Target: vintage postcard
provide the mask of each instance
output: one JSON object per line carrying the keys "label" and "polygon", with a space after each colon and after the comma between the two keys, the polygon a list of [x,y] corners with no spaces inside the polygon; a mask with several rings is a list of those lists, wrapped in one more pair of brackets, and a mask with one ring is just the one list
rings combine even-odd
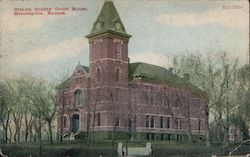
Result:
{"label": "vintage postcard", "polygon": [[183,157],[250,156],[250,85],[249,2],[245,0],[70,0],[0,0],[0,157],[125,157]]}

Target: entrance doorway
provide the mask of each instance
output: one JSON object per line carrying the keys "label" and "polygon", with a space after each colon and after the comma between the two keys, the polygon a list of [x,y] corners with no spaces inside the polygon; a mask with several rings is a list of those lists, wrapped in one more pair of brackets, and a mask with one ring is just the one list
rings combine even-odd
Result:
{"label": "entrance doorway", "polygon": [[74,114],[72,117],[72,132],[76,133],[79,129],[79,115],[78,114]]}

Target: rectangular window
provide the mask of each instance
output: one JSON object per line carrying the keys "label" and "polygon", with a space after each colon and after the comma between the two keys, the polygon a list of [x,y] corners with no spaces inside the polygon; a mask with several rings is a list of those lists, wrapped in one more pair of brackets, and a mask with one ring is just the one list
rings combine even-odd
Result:
{"label": "rectangular window", "polygon": [[171,134],[167,134],[167,135],[166,139],[169,140],[171,140]]}
{"label": "rectangular window", "polygon": [[146,115],[146,127],[148,128],[150,125],[150,119],[149,115]]}
{"label": "rectangular window", "polygon": [[162,102],[161,93],[158,93],[158,91],[155,95],[155,104],[160,105],[162,105]]}
{"label": "rectangular window", "polygon": [[117,68],[115,70],[115,81],[118,82],[120,81],[120,70],[121,69]]}
{"label": "rectangular window", "polygon": [[152,88],[149,92],[149,103],[150,105],[154,105],[154,90]]}
{"label": "rectangular window", "polygon": [[99,126],[101,125],[100,120],[101,120],[100,113],[99,111],[96,115],[96,125]]}
{"label": "rectangular window", "polygon": [[182,141],[182,135],[177,135],[177,141]]}
{"label": "rectangular window", "polygon": [[198,120],[198,129],[200,132],[201,128],[201,120]]}
{"label": "rectangular window", "polygon": [[121,59],[121,53],[116,51],[115,55],[115,59]]}
{"label": "rectangular window", "polygon": [[101,57],[101,55],[102,43],[98,43],[97,45],[97,49],[96,54],[97,59],[100,59]]}
{"label": "rectangular window", "polygon": [[150,140],[150,134],[148,132],[146,135],[146,140]]}
{"label": "rectangular window", "polygon": [[153,128],[154,128],[154,116],[151,116],[151,120],[150,124],[151,122],[150,127]]}
{"label": "rectangular window", "polygon": [[119,101],[120,100],[119,97],[119,88],[115,88],[114,97],[114,101]]}
{"label": "rectangular window", "polygon": [[155,140],[155,134],[151,134],[151,140]]}
{"label": "rectangular window", "polygon": [[122,45],[119,43],[117,43],[116,46],[115,59],[121,59]]}
{"label": "rectangular window", "polygon": [[161,136],[161,140],[164,140],[164,134],[159,135]]}
{"label": "rectangular window", "polygon": [[140,101],[141,99],[141,103],[146,104],[148,104],[149,100],[149,97],[148,92],[144,91],[142,91],[141,94],[140,98],[141,97]]}
{"label": "rectangular window", "polygon": [[95,94],[96,98],[96,101],[99,101],[100,99],[101,94],[100,93],[100,88],[99,88],[95,89],[96,94],[95,92],[96,96]]}
{"label": "rectangular window", "polygon": [[164,117],[161,116],[160,119],[160,128],[164,128]]}
{"label": "rectangular window", "polygon": [[181,131],[182,127],[182,121],[183,120],[179,119],[177,121],[178,130],[179,128]]}
{"label": "rectangular window", "polygon": [[166,128],[168,128],[169,130],[170,126],[170,117],[166,117]]}
{"label": "rectangular window", "polygon": [[67,123],[67,119],[66,116],[63,116],[63,128],[66,128]]}
{"label": "rectangular window", "polygon": [[120,122],[119,118],[116,118],[116,126],[120,126]]}

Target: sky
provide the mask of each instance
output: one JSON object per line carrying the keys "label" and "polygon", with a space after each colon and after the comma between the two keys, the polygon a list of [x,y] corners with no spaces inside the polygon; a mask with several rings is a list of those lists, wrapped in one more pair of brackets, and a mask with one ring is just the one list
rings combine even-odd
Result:
{"label": "sky", "polygon": [[[233,58],[239,58],[242,64],[247,63],[249,50],[249,4],[247,0],[239,0],[235,1],[225,0],[216,0],[212,1],[200,0],[129,0],[113,0],[115,6],[118,12],[128,34],[133,35],[129,42],[129,55],[131,62],[136,62],[140,61],[167,67],[172,66],[172,56],[192,53],[207,54],[214,54],[226,52]],[[88,65],[89,47],[87,38],[85,36],[89,34],[105,0],[73,0],[69,1],[65,0],[0,0],[0,80],[3,79],[17,77],[21,75],[32,75],[52,80],[59,79],[66,75],[70,75],[79,62],[84,65]],[[47,11],[43,11],[44,15],[14,15],[15,8],[18,9],[32,8],[32,12],[37,8],[69,8],[65,15],[47,15]],[[71,11],[71,7],[84,8],[82,11]]]}

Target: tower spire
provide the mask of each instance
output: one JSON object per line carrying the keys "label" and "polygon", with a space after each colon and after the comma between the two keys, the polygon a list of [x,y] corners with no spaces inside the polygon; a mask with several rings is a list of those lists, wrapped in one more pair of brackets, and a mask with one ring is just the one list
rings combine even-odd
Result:
{"label": "tower spire", "polygon": [[89,35],[85,36],[88,37],[88,38],[96,35],[108,32],[118,33],[120,35],[127,36],[125,37],[130,37],[129,33],[128,35],[127,33],[124,26],[116,9],[112,0],[105,0],[104,4],[99,15],[97,19],[94,23],[93,27]]}

